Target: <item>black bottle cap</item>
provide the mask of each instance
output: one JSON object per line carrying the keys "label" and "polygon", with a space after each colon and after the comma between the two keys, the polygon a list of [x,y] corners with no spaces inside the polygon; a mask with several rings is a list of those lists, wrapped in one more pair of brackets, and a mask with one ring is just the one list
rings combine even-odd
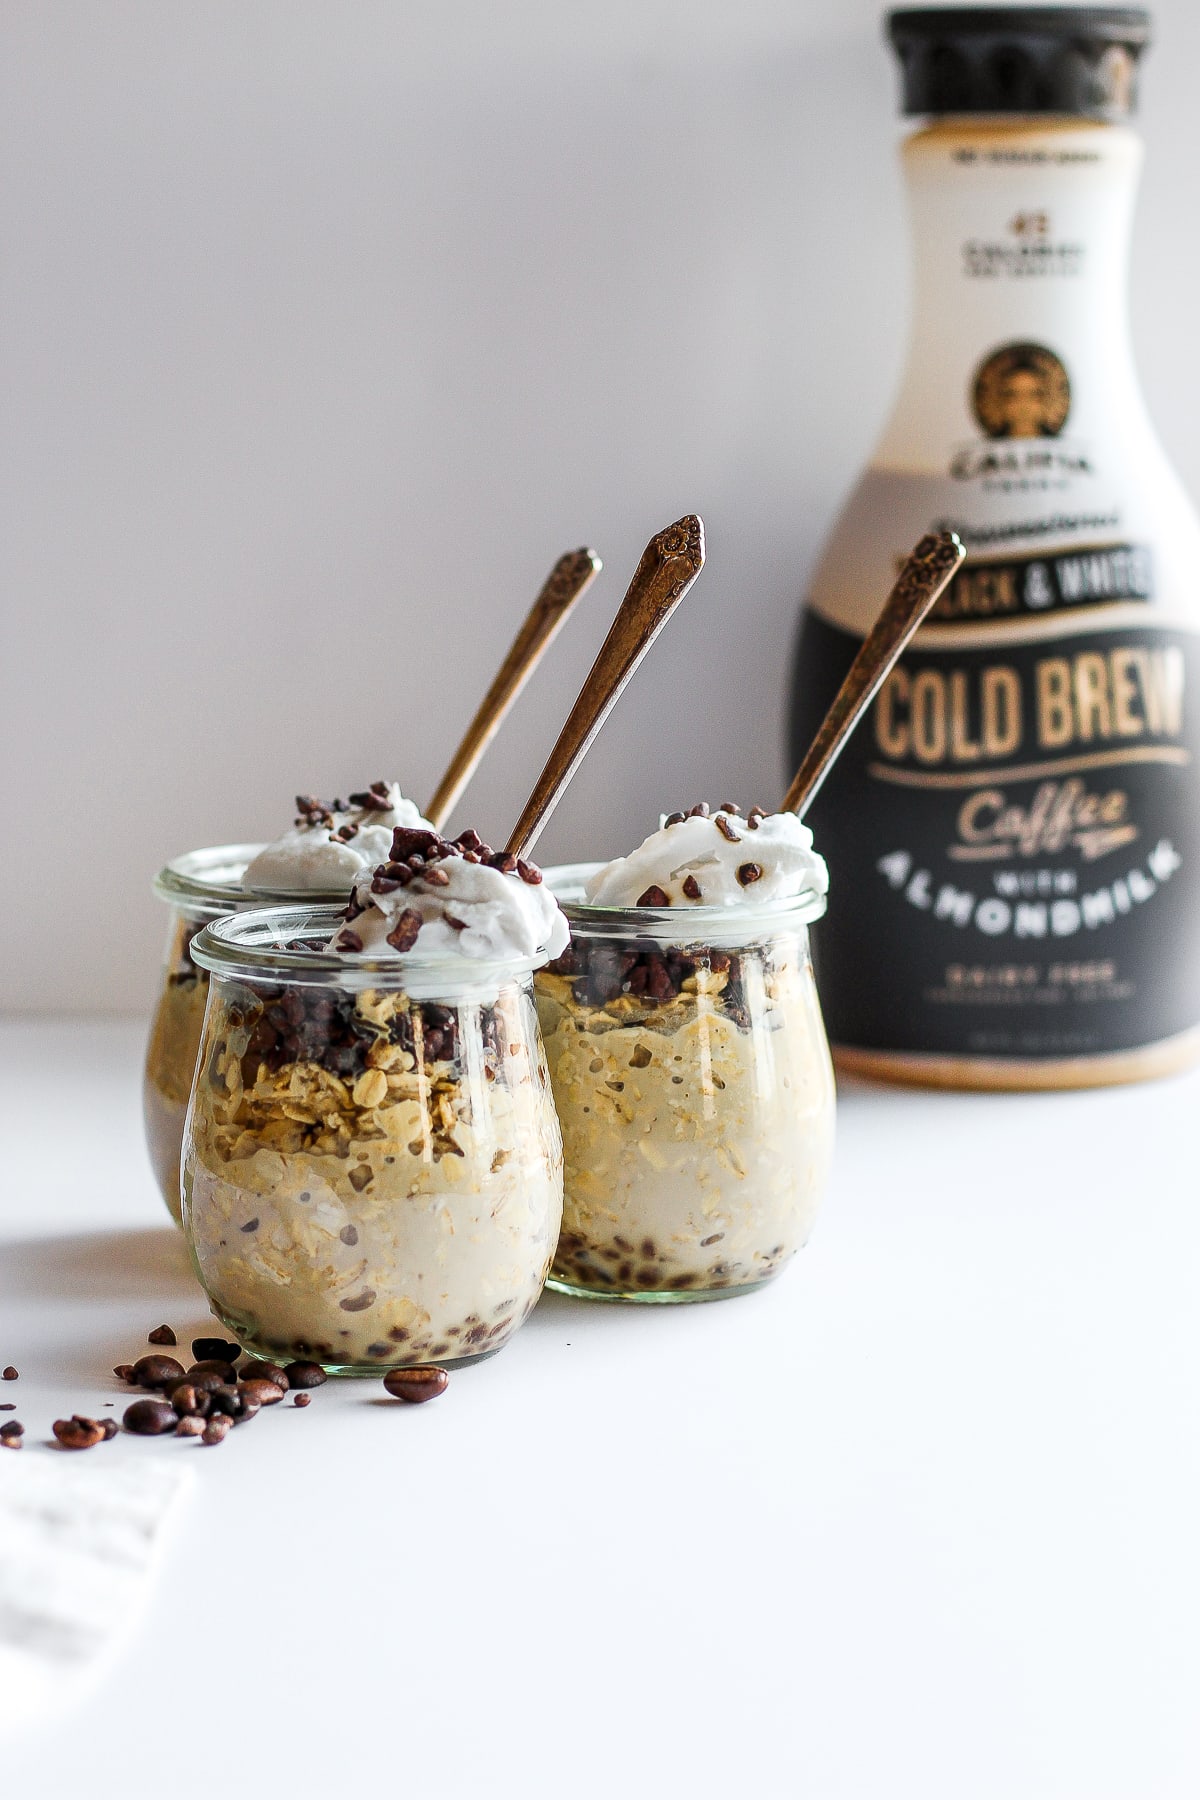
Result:
{"label": "black bottle cap", "polygon": [[1141,8],[1059,6],[1055,7],[903,8],[887,14],[887,31],[903,66],[903,111],[907,114],[1056,114],[1116,121],[1135,111],[1137,61],[1150,39],[1150,15]]}

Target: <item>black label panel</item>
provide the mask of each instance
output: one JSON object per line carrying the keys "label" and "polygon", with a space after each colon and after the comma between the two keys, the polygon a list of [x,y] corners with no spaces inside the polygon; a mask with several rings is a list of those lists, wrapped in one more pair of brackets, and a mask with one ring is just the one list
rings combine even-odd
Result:
{"label": "black label panel", "polygon": [[1153,593],[1153,567],[1149,546],[1126,543],[1110,543],[1052,553],[1001,560],[969,559],[936,604],[931,617],[934,621],[961,622],[1032,615],[1150,599]]}
{"label": "black label panel", "polygon": [[[1200,645],[1190,633],[1147,624],[1104,626],[1020,643],[920,648],[904,656],[827,780],[808,818],[832,874],[828,916],[813,933],[818,979],[831,1039],[845,1046],[955,1056],[1054,1059],[1129,1050],[1154,1043],[1200,1023]],[[791,760],[798,762],[860,641],[809,612],[801,629]]]}

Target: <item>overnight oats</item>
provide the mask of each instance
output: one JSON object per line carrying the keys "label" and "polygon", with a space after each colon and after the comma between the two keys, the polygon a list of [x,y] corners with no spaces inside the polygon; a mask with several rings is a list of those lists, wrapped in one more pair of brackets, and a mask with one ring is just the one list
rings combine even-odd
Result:
{"label": "overnight oats", "polygon": [[471,831],[450,842],[430,831],[400,828],[389,860],[362,876],[345,911],[288,907],[243,914],[209,927],[191,948],[213,983],[189,1117],[183,1172],[184,1222],[196,1267],[215,1313],[246,1348],[268,1356],[309,1356],[337,1373],[476,1359],[500,1349],[533,1309],[546,1279],[562,1218],[562,1152],[532,993],[532,971],[567,944],[567,922],[534,866],[489,851]]}
{"label": "overnight oats", "polygon": [[426,826],[418,808],[392,783],[377,781],[364,791],[326,803],[307,795],[297,796],[295,825],[273,844],[226,845],[192,851],[169,862],[155,879],[154,892],[171,908],[164,965],[148,1041],[143,1080],[143,1107],[147,1145],[155,1178],[172,1217],[180,1223],[179,1171],[184,1122],[207,1001],[208,975],[190,957],[190,942],[205,924],[266,901],[308,894],[341,903],[357,877],[386,858],[395,826]]}
{"label": "overnight oats", "polygon": [[806,1241],[825,1187],[833,1144],[834,1082],[809,956],[807,926],[824,912],[827,876],[807,829],[790,814],[741,813],[728,805],[675,814],[628,859],[556,871],[555,885],[571,928],[571,948],[537,975],[538,1010],[564,1142],[565,1218],[549,1285],[584,1297],[659,1302],[701,1300],[752,1290],[773,1277]]}

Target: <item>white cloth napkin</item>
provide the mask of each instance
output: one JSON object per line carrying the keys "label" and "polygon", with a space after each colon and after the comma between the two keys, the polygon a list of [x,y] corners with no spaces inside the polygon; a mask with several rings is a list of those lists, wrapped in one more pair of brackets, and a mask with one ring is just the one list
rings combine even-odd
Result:
{"label": "white cloth napkin", "polygon": [[169,1516],[192,1477],[188,1469],[138,1457],[103,1463],[107,1445],[77,1456],[62,1452],[38,1454],[30,1447],[20,1452],[0,1452],[0,1729],[21,1725],[76,1699],[83,1687],[101,1671],[135,1622],[147,1592],[156,1550]]}

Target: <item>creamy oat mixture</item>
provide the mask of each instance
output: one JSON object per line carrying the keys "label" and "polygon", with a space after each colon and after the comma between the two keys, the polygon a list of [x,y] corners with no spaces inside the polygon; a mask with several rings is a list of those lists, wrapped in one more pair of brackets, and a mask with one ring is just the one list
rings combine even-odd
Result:
{"label": "creamy oat mixture", "polygon": [[[205,1039],[185,1174],[185,1210],[199,1272],[216,1310],[243,1343],[264,1352],[313,1355],[332,1366],[375,1367],[470,1358],[500,1348],[533,1307],[545,1281],[561,1221],[562,1149],[531,997],[518,979],[489,983],[481,951],[459,953],[457,979],[444,974],[445,959],[465,934],[429,916],[446,1003],[394,991],[292,987],[270,990],[222,980]],[[409,957],[425,922],[412,926],[420,892],[455,893],[459,876],[428,882],[435,870],[475,856],[471,869],[486,866],[473,833],[451,843],[425,832],[419,885],[410,833],[400,830],[377,897],[353,900],[332,945],[352,959],[375,913],[388,929],[371,953],[397,952],[397,969],[420,976],[421,957]],[[490,870],[500,882],[531,897],[509,901],[523,917],[561,915],[531,865],[525,873]],[[396,906],[393,896],[410,890],[411,907]]]}
{"label": "creamy oat mixture", "polygon": [[[564,1140],[565,1190],[563,1230],[553,1272],[557,1281],[596,1293],[685,1295],[754,1286],[773,1275],[806,1241],[826,1183],[833,1142],[834,1088],[831,1064],[808,957],[806,928],[788,919],[786,908],[824,893],[827,877],[806,828],[789,815],[740,814],[730,806],[711,816],[706,808],[674,816],[634,854],[595,872],[586,886],[590,901],[629,910],[704,907],[710,942],[693,942],[702,919],[680,916],[678,937],[660,920],[642,936],[581,926],[569,953],[535,977],[542,1031]],[[755,935],[737,921],[764,890],[782,910],[777,923]]]}

